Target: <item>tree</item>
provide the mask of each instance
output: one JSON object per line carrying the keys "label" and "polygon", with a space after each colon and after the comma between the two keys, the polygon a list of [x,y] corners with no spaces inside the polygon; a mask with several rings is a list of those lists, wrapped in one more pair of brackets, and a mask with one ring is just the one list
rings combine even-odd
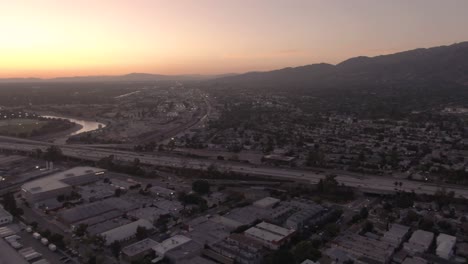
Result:
{"label": "tree", "polygon": [[117,240],[115,241],[110,244],[110,248],[113,255],[116,259],[119,259],[120,253],[122,247],[120,242]]}
{"label": "tree", "polygon": [[329,237],[334,237],[338,235],[340,231],[339,225],[332,223],[325,225],[325,231]]}
{"label": "tree", "polygon": [[44,157],[47,161],[57,161],[62,159],[63,158],[63,154],[61,149],[57,146],[53,145],[49,147],[48,147],[45,152]]}
{"label": "tree", "polygon": [[362,230],[362,233],[372,232],[372,231],[374,228],[374,226],[372,222],[368,221],[367,221],[364,226]]}
{"label": "tree", "polygon": [[106,244],[106,238],[103,236],[99,235],[96,235],[89,237],[88,241],[89,243],[94,245],[95,249],[96,250],[100,251],[103,250],[103,249]]}
{"label": "tree", "polygon": [[296,263],[302,263],[304,260],[309,259],[313,261],[317,261],[321,256],[321,252],[317,249],[311,241],[307,241],[306,240],[299,242],[293,249],[292,247],[291,254],[294,256]]}
{"label": "tree", "polygon": [[97,261],[96,256],[92,255],[93,256],[90,256],[87,263],[90,264],[97,264]]}
{"label": "tree", "polygon": [[80,224],[75,228],[74,233],[77,237],[83,237],[86,233],[87,235],[87,230],[88,226],[87,224]]}
{"label": "tree", "polygon": [[197,180],[193,182],[192,186],[192,190],[200,194],[205,194],[209,193],[210,189],[210,185],[208,181],[204,180]]}
{"label": "tree", "polygon": [[58,247],[60,248],[64,248],[65,247],[64,236],[60,234],[54,233],[49,236],[49,242],[54,244]]}
{"label": "tree", "polygon": [[13,193],[8,193],[4,195],[3,196],[3,206],[5,210],[9,212],[14,216],[16,217],[22,214],[22,209],[17,207],[16,201]]}
{"label": "tree", "polygon": [[114,195],[116,197],[120,197],[121,193],[122,193],[122,189],[118,188],[116,190],[115,188]]}
{"label": "tree", "polygon": [[148,231],[149,231],[146,227],[142,226],[138,226],[136,230],[135,237],[136,235],[137,240],[142,240],[148,237]]}
{"label": "tree", "polygon": [[361,207],[360,214],[359,212],[360,217],[364,219],[367,218],[369,213],[368,214],[368,210],[367,207],[363,207],[362,209]]}
{"label": "tree", "polygon": [[291,263],[295,263],[295,259],[293,254],[292,253],[285,249],[279,249],[272,254],[270,255],[266,258],[264,263],[267,264],[280,264]]}
{"label": "tree", "polygon": [[320,179],[317,185],[317,191],[321,193],[324,192],[324,186],[323,179]]}

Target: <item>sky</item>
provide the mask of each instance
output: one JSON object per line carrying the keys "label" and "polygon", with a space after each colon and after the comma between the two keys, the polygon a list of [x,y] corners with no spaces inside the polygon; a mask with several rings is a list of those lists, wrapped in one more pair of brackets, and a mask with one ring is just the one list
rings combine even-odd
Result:
{"label": "sky", "polygon": [[245,0],[32,0],[0,0],[0,78],[23,77],[40,77],[44,78],[85,75],[112,75],[140,72],[164,74],[215,74],[260,71],[324,62],[335,64],[348,58],[361,55],[370,56],[393,53],[416,48],[447,45],[468,40],[468,14],[468,1],[463,0]]}

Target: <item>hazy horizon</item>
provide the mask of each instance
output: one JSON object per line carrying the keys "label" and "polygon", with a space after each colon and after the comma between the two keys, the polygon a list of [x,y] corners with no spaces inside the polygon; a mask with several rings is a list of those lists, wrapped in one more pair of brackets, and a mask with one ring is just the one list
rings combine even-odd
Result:
{"label": "hazy horizon", "polygon": [[0,78],[49,78],[71,76],[121,75],[135,72],[170,75],[242,73],[252,71],[263,71],[319,63],[335,64],[352,57],[385,55],[407,50],[452,44],[468,40],[468,32],[460,30],[460,25],[468,24],[468,17],[464,14],[468,7],[468,2],[459,0],[448,1],[428,0],[380,2],[371,0],[347,1],[295,1],[291,2],[275,1],[180,1],[176,3],[165,1],[60,1],[47,0],[39,2],[20,1],[0,4],[0,29],[3,33],[0,37]]}

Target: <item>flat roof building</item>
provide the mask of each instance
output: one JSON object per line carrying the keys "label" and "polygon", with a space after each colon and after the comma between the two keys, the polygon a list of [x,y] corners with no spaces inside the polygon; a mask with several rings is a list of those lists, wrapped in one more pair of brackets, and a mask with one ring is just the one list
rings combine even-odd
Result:
{"label": "flat roof building", "polygon": [[359,260],[365,261],[365,263],[388,263],[391,257],[395,250],[395,247],[394,247],[388,243],[356,234],[343,234],[334,241],[336,247],[344,251],[356,259]]}
{"label": "flat roof building", "polygon": [[455,246],[456,242],[456,237],[445,234],[439,234],[439,235],[436,240],[436,246],[437,244],[436,253],[439,257],[449,260],[453,255],[453,250]]}
{"label": "flat roof building", "polygon": [[264,208],[272,208],[272,207],[280,202],[280,200],[276,198],[270,197],[266,197],[264,198],[254,202],[253,205],[257,207]]}
{"label": "flat roof building", "polygon": [[178,264],[184,261],[184,260],[188,260],[195,257],[200,255],[204,247],[205,246],[193,240],[191,240],[179,246],[169,250],[165,253],[165,258],[167,258],[171,263]]}
{"label": "flat roof building", "polygon": [[429,232],[422,230],[416,230],[411,237],[408,242],[404,243],[404,249],[409,253],[413,255],[417,253],[422,253],[426,252],[429,248],[433,240],[434,236],[433,232]]}
{"label": "flat roof building", "polygon": [[258,241],[268,248],[273,249],[278,249],[282,245],[288,242],[289,240],[295,232],[295,230],[285,228],[264,222],[263,222],[245,231],[244,234],[249,237]]}
{"label": "flat roof building", "polygon": [[400,246],[400,245],[404,240],[408,234],[409,231],[409,227],[397,224],[392,224],[390,229],[386,232],[384,234],[382,241],[384,241],[396,247]]}
{"label": "flat roof building", "polygon": [[153,249],[158,256],[163,257],[167,252],[180,246],[191,241],[191,239],[185,236],[181,235],[176,235],[172,237],[165,240],[157,245],[153,247]]}
{"label": "flat roof building", "polygon": [[105,173],[105,170],[93,167],[76,167],[71,169],[53,174],[24,184],[21,188],[23,197],[31,204],[39,201],[57,197],[57,196],[70,194],[73,186],[81,185],[93,182],[99,180],[101,176]]}
{"label": "flat roof building", "polygon": [[115,228],[102,233],[101,234],[106,240],[106,245],[110,245],[112,242],[117,241],[125,241],[130,239],[134,237],[139,226],[144,227],[147,229],[151,229],[153,228],[153,224],[143,219],[141,219],[134,222]]}
{"label": "flat roof building", "polygon": [[125,259],[130,262],[133,261],[137,260],[152,252],[152,248],[158,245],[159,243],[149,238],[147,238],[142,240],[125,247],[121,250],[124,258]]}

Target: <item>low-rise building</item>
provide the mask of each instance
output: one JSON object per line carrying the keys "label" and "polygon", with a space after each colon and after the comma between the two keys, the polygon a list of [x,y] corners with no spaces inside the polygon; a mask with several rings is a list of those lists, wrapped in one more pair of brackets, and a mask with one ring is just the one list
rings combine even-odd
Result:
{"label": "low-rise building", "polygon": [[104,174],[105,170],[99,168],[89,167],[75,167],[75,168],[57,173],[32,181],[26,183],[21,187],[22,195],[28,202],[32,204],[39,201],[57,197],[61,195],[68,195],[72,192],[72,187],[89,183],[99,180]]}
{"label": "low-rise building", "polygon": [[257,207],[264,208],[271,208],[280,202],[280,200],[276,198],[270,197],[266,197],[264,198],[254,202],[253,205]]}
{"label": "low-rise building", "polygon": [[256,264],[261,263],[266,252],[264,248],[263,244],[242,234],[232,234],[224,240],[216,244],[211,247],[212,251],[226,258],[232,260],[232,263],[247,264]]}
{"label": "low-rise building", "polygon": [[153,196],[157,196],[162,197],[168,199],[172,199],[175,195],[175,191],[173,190],[158,186],[153,186],[148,190]]}
{"label": "low-rise building", "polygon": [[309,220],[320,215],[324,212],[324,208],[319,205],[315,204],[303,209],[302,209],[288,217],[284,225],[288,228],[297,230],[301,229],[304,225],[306,225]]}
{"label": "low-rise building", "polygon": [[167,258],[170,262],[171,263],[178,264],[184,262],[185,260],[189,260],[195,257],[200,255],[204,247],[203,245],[193,240],[191,240],[186,243],[184,243],[177,247],[173,248],[169,250],[165,253],[165,258]]}
{"label": "low-rise building", "polygon": [[436,240],[436,246],[437,244],[436,253],[439,257],[449,260],[453,255],[453,250],[455,246],[456,242],[456,237],[445,234],[439,234],[439,235]]}
{"label": "low-rise building", "polygon": [[396,247],[400,246],[407,236],[409,232],[409,227],[397,224],[392,224],[390,228],[387,232],[385,232],[383,237],[382,240]]}
{"label": "low-rise building", "polygon": [[433,232],[429,232],[422,230],[416,230],[412,235],[408,242],[404,243],[404,248],[409,254],[413,255],[417,253],[422,253],[426,252],[429,248],[433,240],[434,236]]}
{"label": "low-rise building", "polygon": [[152,252],[152,248],[158,245],[159,243],[149,238],[147,238],[142,240],[128,246],[122,249],[122,254],[124,259],[130,262],[133,261],[140,259],[146,255]]}
{"label": "low-rise building", "polygon": [[101,234],[106,240],[106,245],[109,245],[115,241],[125,241],[130,239],[134,237],[139,226],[144,227],[149,230],[153,228],[153,224],[143,219],[141,219],[134,222],[115,228],[102,233]]}
{"label": "low-rise building", "polygon": [[176,235],[172,237],[165,240],[152,248],[158,257],[164,257],[167,252],[180,246],[191,241],[191,239],[185,236],[181,235]]}
{"label": "low-rise building", "polygon": [[246,236],[256,240],[263,244],[266,247],[270,249],[278,249],[282,245],[283,245],[289,241],[291,237],[295,234],[295,230],[285,228],[264,222],[263,222],[245,231],[244,233]]}
{"label": "low-rise building", "polygon": [[394,247],[388,243],[379,240],[366,237],[355,234],[343,234],[334,241],[335,247],[341,249],[354,258],[358,260],[365,261],[365,263],[381,263],[383,264],[388,263],[391,257],[395,250],[395,247]]}

